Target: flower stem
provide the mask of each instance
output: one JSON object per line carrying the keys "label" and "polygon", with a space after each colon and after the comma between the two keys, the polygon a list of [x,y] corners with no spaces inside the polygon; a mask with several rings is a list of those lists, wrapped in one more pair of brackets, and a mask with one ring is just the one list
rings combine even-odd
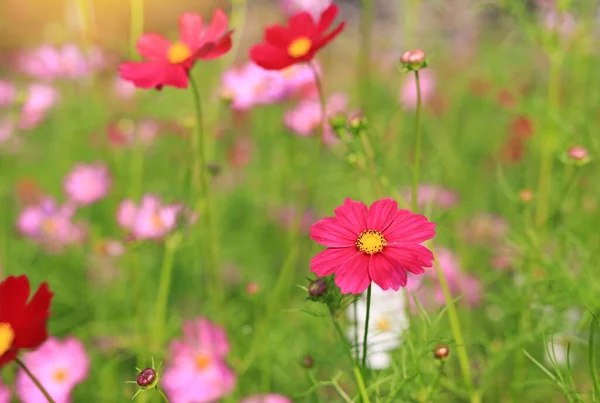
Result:
{"label": "flower stem", "polygon": [[[195,111],[196,124],[191,139],[192,163],[191,186],[191,191],[194,198],[197,198],[196,205],[196,209],[205,224],[205,242],[203,242],[206,246],[206,264],[214,274],[214,278],[209,280],[215,286],[208,289],[215,289],[215,295],[218,297],[222,288],[218,264],[218,235],[214,226],[214,212],[212,208],[211,198],[206,166],[206,137],[204,131],[204,124],[201,104],[199,90],[198,86],[191,72],[189,76]],[[200,186],[199,192],[196,188]]]}
{"label": "flower stem", "polygon": [[136,48],[137,41],[142,34],[143,31],[144,19],[143,0],[130,0],[130,52],[133,59],[138,59]]}
{"label": "flower stem", "polygon": [[416,136],[414,152],[413,179],[412,193],[411,204],[411,208],[414,213],[417,213],[418,205],[417,203],[418,199],[418,194],[419,176],[421,152],[421,115],[422,103],[421,90],[419,76],[419,70],[414,70],[415,78],[415,82],[417,94],[416,121]]}
{"label": "flower stem", "polygon": [[367,353],[368,347],[368,332],[369,328],[370,310],[371,298],[372,284],[370,284],[367,291],[367,296],[366,313],[364,330],[363,345],[362,368],[366,368]]}
{"label": "flower stem", "polygon": [[49,403],[55,403],[55,402],[40,382],[27,367],[19,358],[16,358],[15,360],[17,364],[28,376],[34,383],[36,386],[44,396]]}
{"label": "flower stem", "polygon": [[[444,298],[453,336],[456,343],[459,362],[464,381],[469,391],[471,399],[471,403],[480,403],[481,401],[478,393],[475,389],[473,383],[468,354],[462,333],[460,322],[451,292],[445,275],[436,258],[434,261],[434,268],[441,287]],[[435,256],[435,251],[433,246],[430,247]]]}
{"label": "flower stem", "polygon": [[157,386],[156,385],[156,389],[162,398],[162,399],[165,403],[169,403],[169,401],[167,397],[162,390]]}
{"label": "flower stem", "polygon": [[165,248],[159,283],[159,288],[157,293],[155,311],[155,331],[154,338],[155,339],[159,349],[162,345],[166,318],[166,310],[172,275],[172,272],[175,250],[176,252],[177,244],[172,236],[165,241]]}

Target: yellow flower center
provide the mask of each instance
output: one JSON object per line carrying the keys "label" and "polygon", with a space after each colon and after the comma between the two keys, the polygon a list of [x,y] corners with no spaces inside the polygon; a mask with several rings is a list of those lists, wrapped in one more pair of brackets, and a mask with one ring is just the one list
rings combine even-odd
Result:
{"label": "yellow flower center", "polygon": [[369,255],[381,252],[387,243],[382,233],[377,231],[371,230],[364,230],[360,235],[356,242],[356,246],[358,250]]}
{"label": "yellow flower center", "polygon": [[305,37],[299,37],[291,42],[287,49],[289,55],[293,58],[299,58],[307,54],[311,48],[313,42],[309,38]]}
{"label": "yellow flower center", "polygon": [[60,368],[53,372],[52,379],[57,383],[61,383],[67,380],[68,376],[68,371],[65,369]]}
{"label": "yellow flower center", "polygon": [[212,359],[211,358],[208,354],[204,353],[200,352],[202,353],[198,353],[195,357],[195,362],[196,368],[200,371],[206,370],[206,369],[210,367],[212,363]]}
{"label": "yellow flower center", "polygon": [[389,320],[385,318],[382,318],[377,321],[376,326],[377,329],[383,332],[387,332],[391,330],[391,324]]}
{"label": "yellow flower center", "polygon": [[15,334],[11,327],[8,323],[0,323],[0,356],[7,352],[10,348],[14,339]]}
{"label": "yellow flower center", "polygon": [[181,63],[188,59],[191,55],[191,51],[189,47],[184,43],[180,42],[176,42],[169,47],[168,52],[167,58],[171,64],[176,64]]}

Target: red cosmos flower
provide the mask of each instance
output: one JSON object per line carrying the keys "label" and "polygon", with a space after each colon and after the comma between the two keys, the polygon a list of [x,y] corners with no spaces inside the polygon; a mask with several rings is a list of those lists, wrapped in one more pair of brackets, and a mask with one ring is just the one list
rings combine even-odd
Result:
{"label": "red cosmos flower", "polygon": [[328,248],[316,255],[311,261],[311,270],[319,276],[328,276],[335,273],[335,282],[343,293],[360,294],[374,281],[383,290],[398,289],[407,285],[407,271],[416,274],[424,274],[424,267],[432,267],[433,253],[420,243],[432,238],[435,234],[435,225],[424,216],[415,214],[408,210],[398,210],[398,203],[388,197],[375,202],[368,208],[362,203],[346,199],[343,206],[334,209],[335,217],[327,217],[314,224],[310,230],[310,235],[313,240]]}
{"label": "red cosmos flower", "polygon": [[180,88],[188,88],[188,73],[196,60],[207,60],[217,58],[229,51],[232,45],[231,38],[232,31],[227,31],[228,25],[228,18],[221,9],[217,9],[208,27],[204,29],[201,15],[190,13],[183,13],[179,19],[179,41],[172,43],[160,35],[151,33],[143,34],[137,42],[137,50],[148,61],[138,62],[128,62],[121,64],[119,69],[120,77],[125,80],[130,81],[138,88],[155,88],[160,90],[164,85]]}
{"label": "red cosmos flower", "polygon": [[0,368],[9,362],[15,359],[20,349],[35,349],[47,339],[47,320],[49,316],[50,303],[53,295],[49,290],[47,283],[41,285],[29,303],[27,303],[30,292],[29,279],[25,276],[14,277],[9,275],[0,285]]}
{"label": "red cosmos flower", "polygon": [[289,18],[287,27],[280,25],[272,25],[265,30],[264,43],[253,46],[250,51],[250,58],[261,67],[268,70],[281,70],[294,64],[304,62],[309,62],[319,50],[338,35],[344,28],[346,22],[341,22],[333,31],[326,33],[338,13],[339,9],[335,4],[331,4],[321,15],[318,21],[314,21],[309,12],[300,12]]}

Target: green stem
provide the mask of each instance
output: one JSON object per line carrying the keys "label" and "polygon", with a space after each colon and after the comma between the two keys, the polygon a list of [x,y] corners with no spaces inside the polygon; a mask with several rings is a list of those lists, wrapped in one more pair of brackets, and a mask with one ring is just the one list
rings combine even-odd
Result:
{"label": "green stem", "polygon": [[136,50],[136,45],[139,38],[143,34],[144,17],[143,0],[130,0],[130,53],[132,58],[137,59],[138,57]]}
{"label": "green stem", "polygon": [[419,70],[414,70],[415,78],[415,82],[417,93],[416,122],[416,136],[414,153],[413,178],[411,205],[412,211],[416,213],[418,208],[418,194],[419,176],[421,152],[421,115],[422,103],[421,90],[419,76]]}
{"label": "green stem", "polygon": [[550,66],[548,86],[548,104],[547,108],[549,116],[547,125],[551,127],[547,134],[547,138],[544,142],[542,148],[542,154],[540,162],[540,174],[538,187],[536,217],[535,223],[538,228],[544,225],[548,217],[548,213],[550,201],[551,179],[552,175],[557,134],[554,128],[555,126],[554,121],[558,112],[561,70],[562,64],[562,59],[561,55],[552,54],[550,57]]}
{"label": "green stem", "polygon": [[17,364],[28,376],[34,383],[36,386],[44,396],[49,403],[55,403],[55,402],[40,382],[27,367],[19,358],[16,358],[15,360]]}
{"label": "green stem", "polygon": [[162,390],[157,386],[156,385],[156,389],[162,398],[162,399],[165,403],[169,403],[169,401],[167,397]]}
{"label": "green stem", "polygon": [[[464,381],[469,391],[472,403],[480,403],[481,401],[478,393],[474,388],[469,358],[464,339],[462,334],[460,322],[454,302],[445,274],[439,264],[437,258],[434,261],[434,268],[442,290],[451,327],[452,334],[457,346],[457,352],[460,366]],[[435,252],[433,246],[430,247],[435,256]]]}
{"label": "green stem", "polygon": [[175,242],[175,238],[171,237],[166,240],[160,277],[159,282],[159,286],[156,299],[156,304],[154,312],[155,318],[155,330],[154,339],[159,348],[162,347],[166,316],[166,311],[172,276],[172,272],[174,257],[177,247],[177,243]]}
{"label": "green stem", "polygon": [[353,309],[355,321],[354,322],[354,345],[356,353],[355,362],[358,362],[360,358],[359,353],[360,349],[358,348],[359,344],[358,335],[358,314],[357,301],[356,299],[353,303]]}
{"label": "green stem", "polygon": [[370,284],[367,291],[367,298],[366,313],[364,330],[363,341],[363,345],[362,368],[366,368],[367,353],[368,347],[368,332],[369,328],[370,310],[371,298],[372,284]]}

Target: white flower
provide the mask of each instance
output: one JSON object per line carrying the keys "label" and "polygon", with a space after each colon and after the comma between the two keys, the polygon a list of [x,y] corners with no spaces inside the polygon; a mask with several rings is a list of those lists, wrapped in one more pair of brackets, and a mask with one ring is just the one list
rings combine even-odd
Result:
{"label": "white flower", "polygon": [[[389,352],[399,346],[402,333],[409,327],[409,320],[406,312],[404,289],[397,291],[389,290],[385,291],[373,284],[372,289],[369,325],[367,340],[367,364],[370,368],[379,370],[388,368],[392,362]],[[351,321],[357,323],[357,333],[354,326],[350,327],[347,333],[351,344],[355,345],[355,340],[358,339],[358,346],[354,346],[354,355],[357,350],[361,358],[363,353],[363,341],[367,307],[366,308],[366,292],[356,303],[357,318],[354,317],[354,307],[350,306],[347,311],[348,316]]]}

